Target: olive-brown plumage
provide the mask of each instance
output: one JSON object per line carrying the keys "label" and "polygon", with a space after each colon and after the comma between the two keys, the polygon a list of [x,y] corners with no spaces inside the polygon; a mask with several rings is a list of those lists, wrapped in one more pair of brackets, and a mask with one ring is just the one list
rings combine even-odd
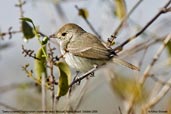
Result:
{"label": "olive-brown plumage", "polygon": [[135,70],[138,70],[138,68],[131,64],[117,58],[116,59],[116,54],[114,53],[112,49],[107,48],[96,36],[92,34],[87,32],[77,25],[72,23],[69,23],[60,28],[56,34],[57,39],[59,40],[61,53],[63,54],[66,61],[69,65],[77,70],[82,72],[86,72],[92,68],[95,66],[93,65],[101,65],[107,63],[108,61],[112,61],[123,65]]}

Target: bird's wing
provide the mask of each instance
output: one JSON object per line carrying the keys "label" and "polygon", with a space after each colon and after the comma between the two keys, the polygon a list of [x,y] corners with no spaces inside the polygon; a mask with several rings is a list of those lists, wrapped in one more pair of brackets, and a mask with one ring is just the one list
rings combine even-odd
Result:
{"label": "bird's wing", "polygon": [[82,36],[76,39],[78,40],[72,41],[69,43],[68,43],[67,47],[67,51],[68,51],[74,55],[86,58],[95,59],[109,59],[110,53],[108,49],[103,45],[101,41],[96,38],[97,37],[89,33],[85,33],[81,35]]}

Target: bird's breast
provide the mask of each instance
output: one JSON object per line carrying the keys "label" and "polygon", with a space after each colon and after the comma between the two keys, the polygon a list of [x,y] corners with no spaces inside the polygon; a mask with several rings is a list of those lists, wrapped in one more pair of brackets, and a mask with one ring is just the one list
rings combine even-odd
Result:
{"label": "bird's breast", "polygon": [[93,65],[98,65],[106,63],[104,61],[91,59],[81,57],[73,55],[72,53],[66,53],[64,56],[65,60],[69,66],[70,66],[76,70],[82,72],[86,72],[93,68],[95,66]]}

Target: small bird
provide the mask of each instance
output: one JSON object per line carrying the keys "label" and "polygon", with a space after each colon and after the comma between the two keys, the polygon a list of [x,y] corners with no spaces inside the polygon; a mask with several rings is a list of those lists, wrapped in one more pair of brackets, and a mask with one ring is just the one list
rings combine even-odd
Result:
{"label": "small bird", "polygon": [[60,45],[60,50],[65,59],[65,60],[69,66],[70,66],[76,70],[82,72],[86,72],[93,68],[95,65],[97,66],[105,64],[112,61],[112,62],[120,64],[129,68],[133,70],[139,70],[139,68],[123,60],[119,59],[113,49],[106,47],[102,41],[94,35],[90,33],[87,32],[79,26],[75,24],[71,23],[68,23],[61,27],[55,35],[55,36],[58,40]]}

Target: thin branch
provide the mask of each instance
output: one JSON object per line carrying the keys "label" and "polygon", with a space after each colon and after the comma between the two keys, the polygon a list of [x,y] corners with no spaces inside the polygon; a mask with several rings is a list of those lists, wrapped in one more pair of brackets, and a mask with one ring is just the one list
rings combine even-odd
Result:
{"label": "thin branch", "polygon": [[38,33],[39,34],[43,37],[45,37],[50,38],[48,36],[41,32],[39,30]]}
{"label": "thin branch", "polygon": [[144,51],[139,63],[139,67],[141,68],[146,54],[148,49],[148,47],[145,47]]}
{"label": "thin branch", "polygon": [[121,108],[119,107],[118,106],[120,114],[122,114]]}
{"label": "thin branch", "polygon": [[39,58],[37,58],[35,52],[34,54],[34,50],[26,49],[25,48],[23,44],[22,46],[22,54],[24,54],[24,57],[28,56],[33,58],[37,60],[42,60]]}
{"label": "thin branch", "polygon": [[[101,37],[92,25],[87,18],[82,16],[80,17],[84,17],[83,18],[90,28],[97,36],[100,40],[101,38]],[[82,8],[79,8],[76,4],[75,7],[79,12],[81,9]]]}
{"label": "thin branch", "polygon": [[78,103],[76,105],[74,110],[78,110],[81,105],[83,102],[85,95],[86,91],[87,93],[88,88],[88,84],[89,80],[86,80],[86,81],[81,89],[80,93],[79,98],[76,99],[78,99]]}
{"label": "thin branch", "polygon": [[169,0],[163,7],[162,9],[161,7],[161,9],[148,23],[138,32],[136,34],[129,38],[121,44],[114,49],[115,52],[117,53],[121,51],[126,44],[135,39],[147,29],[157,18],[161,16],[161,14],[166,13],[165,8],[166,10],[169,5],[170,5],[171,1],[171,0]]}
{"label": "thin branch", "polygon": [[45,74],[43,72],[42,77],[41,89],[42,93],[42,108],[43,114],[45,114],[44,111],[46,111],[46,87],[45,89],[46,81]]}
{"label": "thin branch", "polygon": [[21,33],[21,30],[16,30],[12,31],[12,27],[9,27],[8,30],[8,32],[0,32],[0,37],[2,40],[5,36],[9,35],[9,39],[13,38],[12,37],[12,35],[19,33]]}
{"label": "thin branch", "polygon": [[169,8],[164,8],[162,9],[164,13],[165,12],[170,12],[171,11],[171,7],[167,7]]}
{"label": "thin branch", "polygon": [[[150,100],[149,101],[146,105],[144,105],[142,112],[142,114],[145,114],[143,113],[147,112],[148,109],[152,107],[160,101],[168,92],[171,87],[171,86],[170,86],[167,84],[163,86],[161,90],[160,90],[158,94],[155,94],[157,95]],[[166,82],[169,83],[171,84],[171,78]]]}
{"label": "thin branch", "polygon": [[126,110],[126,114],[133,114],[133,109],[135,105],[135,95],[133,95],[133,97],[132,95],[130,99],[126,101],[127,103]]}
{"label": "thin branch", "polygon": [[163,43],[159,48],[154,56],[152,61],[147,67],[144,72],[142,79],[140,81],[141,85],[142,83],[142,86],[147,78],[148,76],[149,78],[149,74],[153,66],[157,61],[160,56],[166,45],[170,40],[171,38],[171,34],[170,34],[164,39]]}
{"label": "thin branch", "polygon": [[152,91],[151,91],[149,96],[148,99],[150,99],[157,95],[159,91],[163,85],[158,81],[155,81],[155,83],[153,87],[151,88],[153,88]]}
{"label": "thin branch", "polygon": [[70,85],[71,88],[75,83],[79,82],[90,75],[91,74],[99,67],[97,66],[96,66],[90,70],[82,75],[83,76],[79,76],[81,77],[73,81]]}
{"label": "thin branch", "polygon": [[55,107],[55,77],[53,71],[54,73],[54,67],[53,69],[54,61],[53,62],[54,56],[53,58],[54,51],[53,53],[54,49],[52,48],[51,48],[50,44],[48,44],[49,52],[48,56],[50,57],[48,57],[50,72],[50,76],[51,88],[52,92],[51,90],[52,102],[52,111],[54,111]]}
{"label": "thin branch", "polygon": [[155,81],[162,85],[167,85],[171,87],[171,83],[167,83],[166,81],[163,81],[154,75],[150,75],[151,78]]}
{"label": "thin branch", "polygon": [[112,37],[108,38],[108,44],[107,44],[109,48],[111,46],[114,39],[118,37],[116,37],[120,31],[121,29],[122,31],[123,26],[130,16],[140,4],[143,0],[139,0],[132,8],[128,13],[123,19],[118,26],[115,31],[111,36]]}
{"label": "thin branch", "polygon": [[[27,65],[22,66],[22,70],[25,71],[26,75],[30,78],[34,80],[36,84],[41,85],[41,81],[33,76],[33,70],[28,70],[29,64],[25,64]],[[51,88],[47,82],[46,84],[46,88],[51,90]]]}
{"label": "thin branch", "polygon": [[0,50],[3,50],[4,48],[4,50],[10,47],[11,47],[12,44],[10,43],[2,43],[4,44],[0,43]]}
{"label": "thin branch", "polygon": [[167,12],[171,12],[171,7],[169,7],[168,9],[167,7]]}
{"label": "thin branch", "polygon": [[[14,107],[8,105],[4,103],[0,102],[0,106],[4,107],[13,111],[17,111],[18,109]],[[2,111],[3,111],[3,110],[2,109]]]}
{"label": "thin branch", "polygon": [[154,44],[159,43],[157,42],[162,42],[162,39],[160,38],[156,39],[155,39],[151,41],[152,40],[147,40],[143,42],[141,42],[128,49],[125,50],[121,53],[119,55],[120,58],[123,58],[134,55],[134,54],[147,48],[148,48]]}
{"label": "thin branch", "polygon": [[[16,30],[12,31],[12,27],[9,27],[8,32],[0,32],[0,36],[3,40],[4,36],[9,35],[9,39],[11,39],[13,34],[21,33],[23,31],[19,30]],[[27,4],[26,3],[26,1],[18,0],[18,4],[15,4],[16,7],[19,7],[20,13],[20,17],[23,17],[24,12],[23,9],[23,5]]]}
{"label": "thin branch", "polygon": [[24,17],[23,5],[27,4],[26,3],[26,1],[18,0],[19,3],[14,6],[19,7],[20,15],[21,18]]}
{"label": "thin branch", "polygon": [[34,86],[36,85],[32,82],[25,82],[23,83],[13,83],[9,85],[1,86],[0,87],[0,94],[3,94],[9,91],[22,87],[23,85],[26,86],[30,86],[28,87],[33,86]]}

